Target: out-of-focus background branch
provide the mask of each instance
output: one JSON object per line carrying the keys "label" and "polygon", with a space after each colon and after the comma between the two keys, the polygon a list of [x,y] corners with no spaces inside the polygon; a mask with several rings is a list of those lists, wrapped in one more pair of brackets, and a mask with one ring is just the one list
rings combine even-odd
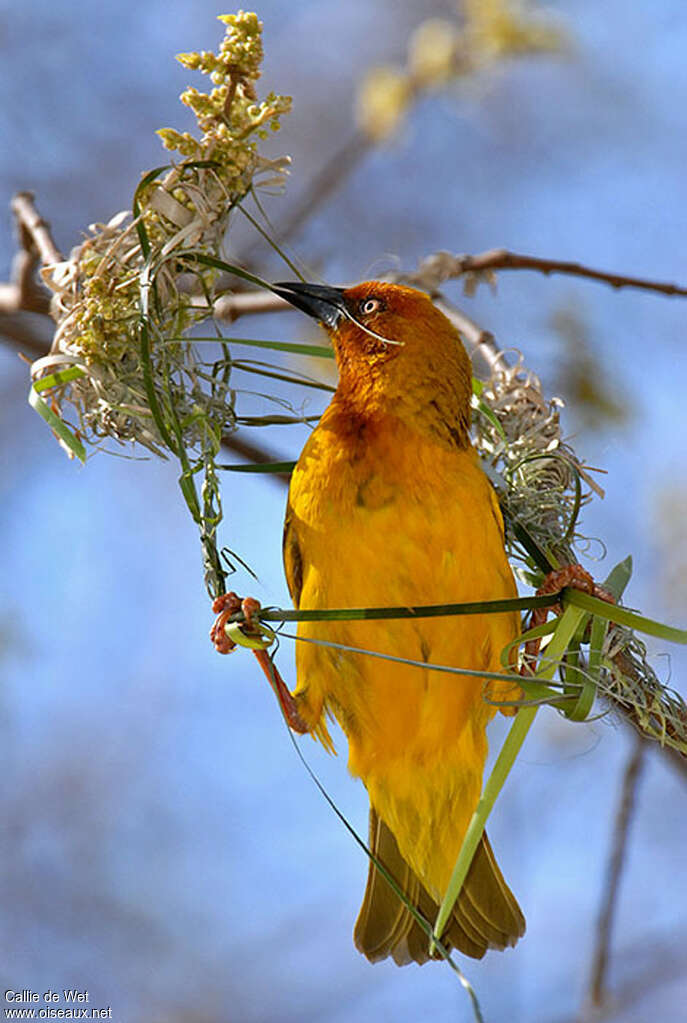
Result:
{"label": "out-of-focus background branch", "polygon": [[[35,359],[50,343],[46,298],[34,275],[42,258],[59,258],[40,216],[49,216],[60,248],[76,244],[85,225],[128,205],[141,169],[162,162],[152,130],[180,119],[175,96],[190,79],[171,59],[173,52],[212,45],[214,6],[177,0],[141,10],[41,9],[31,0],[6,18],[3,187],[21,226],[14,246],[8,224],[0,291],[4,484],[3,688],[0,722],[5,780],[0,942],[5,988],[82,986],[123,1020],[426,1018],[431,1012],[466,1011],[452,978],[439,971],[370,967],[353,951],[349,935],[366,865],[298,769],[270,698],[247,658],[218,659],[203,638],[209,625],[195,541],[166,466],[98,455],[77,473],[25,405],[27,374],[15,351]],[[294,110],[277,145],[294,155],[293,186],[267,206],[277,236],[331,283],[414,269],[429,253],[469,251],[460,276],[506,269],[555,269],[523,251],[639,278],[679,283],[684,185],[672,127],[682,87],[679,41],[687,42],[687,15],[669,1],[643,11],[620,3],[555,5],[556,24],[514,4],[426,2],[401,11],[391,0],[348,4],[283,4],[263,3],[268,86],[294,94]],[[597,1019],[673,1018],[687,995],[685,973],[670,955],[670,938],[684,930],[684,783],[661,755],[648,755],[640,789],[634,738],[603,723],[570,726],[548,711],[514,774],[490,831],[528,914],[528,936],[517,952],[465,966],[491,1020],[571,1019],[588,997]],[[444,286],[469,338],[523,348],[530,366],[567,399],[577,450],[609,471],[606,501],[587,510],[586,532],[605,537],[611,564],[632,550],[637,565],[628,601],[679,623],[687,610],[677,568],[687,557],[684,530],[685,461],[680,435],[683,308],[673,298],[607,289],[580,279],[502,273],[496,298],[486,286],[467,296]],[[275,605],[288,602],[278,565],[284,481],[228,474],[224,482],[225,544],[259,571],[259,585],[239,569],[232,585]],[[226,293],[216,311],[238,334],[312,340],[295,314],[282,318],[271,295]],[[275,461],[296,456],[307,427],[268,428],[227,438],[239,459]],[[305,747],[341,808],[363,829],[364,800],[342,768]],[[292,276],[248,228],[237,225],[235,253],[269,279]],[[684,692],[685,659],[663,669]],[[27,78],[29,44],[42,54],[39,73]],[[38,195],[36,219],[25,190]]]}

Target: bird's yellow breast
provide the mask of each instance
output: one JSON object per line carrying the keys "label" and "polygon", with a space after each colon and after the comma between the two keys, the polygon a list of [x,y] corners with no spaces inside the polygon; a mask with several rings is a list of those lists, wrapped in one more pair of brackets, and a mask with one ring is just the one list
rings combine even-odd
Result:
{"label": "bird's yellow breast", "polygon": [[[439,444],[408,430],[401,421],[367,422],[354,432],[335,412],[326,416],[306,446],[292,478],[289,513],[302,560],[301,608],[412,605],[496,599],[515,595],[515,586],[504,552],[500,516],[491,488],[471,448]],[[462,728],[469,710],[480,700],[482,682],[301,644],[298,648],[298,684],[321,688],[324,702],[340,720],[350,740],[352,770],[362,774],[381,749],[388,752],[452,741]],[[499,652],[518,632],[518,616],[503,614],[397,621],[302,623],[300,633],[416,660],[476,669],[499,670]],[[491,716],[486,703],[478,716]]]}
{"label": "bird's yellow breast", "polygon": [[[352,425],[332,406],[305,447],[292,478],[285,549],[287,569],[293,583],[297,550],[300,594],[296,594],[300,608],[403,606],[497,599],[516,595],[513,577],[504,552],[501,517],[493,492],[471,447],[457,447],[420,435],[399,420],[367,421]],[[372,802],[400,840],[405,857],[436,892],[446,884],[457,849],[453,840],[436,849],[436,817],[451,813],[458,843],[479,795],[486,751],[485,727],[495,710],[484,698],[484,681],[301,642],[297,644],[297,695],[307,693],[309,705],[335,715],[348,737],[350,770],[365,781]],[[500,652],[520,631],[517,613],[378,621],[300,623],[298,634],[421,662],[494,672],[501,671]]]}

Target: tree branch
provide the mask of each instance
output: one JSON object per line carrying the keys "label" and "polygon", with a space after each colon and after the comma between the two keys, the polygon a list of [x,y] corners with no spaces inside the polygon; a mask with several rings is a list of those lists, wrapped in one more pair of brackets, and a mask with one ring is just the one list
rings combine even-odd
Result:
{"label": "tree branch", "polygon": [[[32,192],[19,192],[12,198],[11,207],[15,220],[20,248],[13,259],[9,282],[0,282],[0,314],[11,316],[23,311],[48,315],[50,306],[48,291],[36,282],[35,275],[39,265],[59,261],[63,258],[53,241],[48,223],[37,213]],[[6,324],[7,328],[11,330],[11,324]]]}
{"label": "tree branch", "polygon": [[20,229],[22,246],[28,249],[27,239],[23,236],[25,231],[31,244],[35,249],[43,265],[64,261],[64,257],[53,240],[49,223],[41,217],[36,208],[34,194],[28,191],[16,193],[11,202],[11,207]]}
{"label": "tree branch", "polygon": [[4,340],[11,347],[18,349],[19,355],[29,356],[31,361],[47,354],[50,348],[50,338],[33,329],[33,324],[29,322],[31,318],[26,312],[10,313],[0,311],[0,339]]}
{"label": "tree branch", "polygon": [[293,310],[293,306],[277,295],[266,291],[241,291],[221,295],[215,302],[213,308],[213,317],[231,323],[243,315],[258,314],[273,312],[283,312]]}
{"label": "tree branch", "polygon": [[[683,929],[658,929],[652,932],[643,927],[639,936],[631,944],[624,940],[618,949],[618,983],[613,992],[613,996],[602,1009],[594,1013],[591,1018],[597,1022],[606,1019],[618,1022],[627,1018],[638,1019],[636,1006],[643,1001],[648,1005],[654,993],[660,988],[685,977],[685,962],[684,951],[687,935]],[[580,1013],[570,1017],[557,1016],[550,1023],[580,1023]],[[589,1016],[582,1018],[585,1023],[591,1023]]]}
{"label": "tree branch", "polygon": [[611,933],[617,905],[618,894],[627,851],[630,824],[636,805],[638,785],[643,764],[646,744],[640,736],[635,736],[633,748],[626,764],[622,780],[620,797],[614,824],[611,851],[607,867],[606,882],[597,922],[592,974],[589,987],[587,1004],[581,1018],[588,1021],[596,1016],[604,1003],[606,978],[610,952]]}
{"label": "tree branch", "polygon": [[555,273],[577,276],[605,283],[617,289],[628,287],[656,292],[670,296],[687,296],[687,287],[679,285],[594,269],[576,262],[547,259],[520,254],[503,249],[493,249],[476,256],[468,255],[453,255],[444,251],[423,259],[415,273],[402,275],[407,282],[422,287],[433,293],[447,280],[469,275],[487,274],[499,270],[530,270],[548,275]]}
{"label": "tree branch", "polygon": [[454,325],[469,346],[469,353],[472,359],[479,357],[484,359],[490,371],[494,370],[499,363],[503,363],[505,356],[504,352],[500,349],[493,334],[489,331],[482,328],[461,310],[440,295],[435,295],[434,303]]}

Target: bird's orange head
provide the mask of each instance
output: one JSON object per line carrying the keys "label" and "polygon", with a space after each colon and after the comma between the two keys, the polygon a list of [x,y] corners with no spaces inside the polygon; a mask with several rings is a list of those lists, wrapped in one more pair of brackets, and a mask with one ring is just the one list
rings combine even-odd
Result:
{"label": "bird's orange head", "polygon": [[385,282],[369,281],[344,289],[301,283],[273,285],[273,290],[295,306],[321,322],[332,339],[339,369],[339,393],[357,406],[367,410],[378,409],[406,418],[440,418],[456,425],[467,441],[469,424],[471,391],[471,365],[457,331],[448,319],[436,308],[427,294],[415,289]]}

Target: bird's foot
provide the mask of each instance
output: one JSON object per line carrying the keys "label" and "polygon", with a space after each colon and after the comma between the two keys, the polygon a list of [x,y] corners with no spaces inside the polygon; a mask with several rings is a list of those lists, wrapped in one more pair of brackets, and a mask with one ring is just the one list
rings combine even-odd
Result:
{"label": "bird's foot", "polygon": [[[260,603],[253,597],[240,598],[234,591],[218,596],[213,602],[212,609],[217,616],[210,631],[210,637],[217,652],[225,654],[232,652],[238,644],[226,634],[226,626],[236,614],[242,611],[244,618],[241,629],[248,637],[252,636],[259,638],[260,634],[253,617],[260,611]],[[257,649],[253,648],[253,652],[266,677],[277,697],[286,722],[292,730],[301,734],[308,732],[310,728],[299,712],[297,702],[282,678],[274,662],[265,649]]]}
{"label": "bird's foot", "polygon": [[248,635],[259,635],[252,618],[260,609],[260,603],[252,597],[240,598],[234,591],[218,596],[213,602],[212,609],[217,616],[210,631],[210,638],[217,651],[224,654],[232,652],[237,643],[226,634],[226,626],[237,613],[242,612],[244,616],[244,622],[241,629]]}
{"label": "bird's foot", "polygon": [[226,635],[225,627],[234,615],[241,611],[241,600],[234,591],[216,597],[212,605],[212,610],[217,616],[210,631],[210,638],[218,653],[229,654],[237,644]]}
{"label": "bird's foot", "polygon": [[[540,587],[536,591],[536,596],[555,594],[567,587],[573,587],[609,603],[615,603],[615,599],[611,593],[596,583],[591,575],[578,563],[564,566],[549,573]],[[533,674],[541,643],[540,637],[528,641],[525,645],[524,674]],[[549,607],[535,608],[530,616],[530,628],[544,624],[550,611],[559,616],[563,610],[561,604],[557,602]]]}

